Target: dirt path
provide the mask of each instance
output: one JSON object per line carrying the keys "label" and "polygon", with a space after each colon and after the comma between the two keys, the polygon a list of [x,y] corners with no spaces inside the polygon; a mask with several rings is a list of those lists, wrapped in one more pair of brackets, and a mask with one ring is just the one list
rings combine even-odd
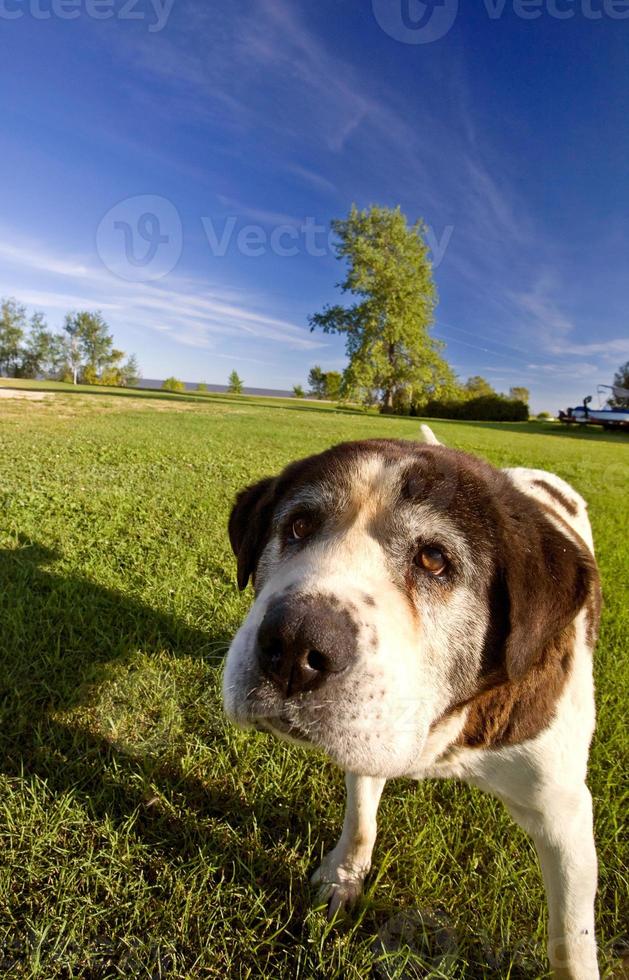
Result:
{"label": "dirt path", "polygon": [[20,389],[6,388],[0,388],[0,398],[19,398],[39,401],[49,396],[47,393]]}

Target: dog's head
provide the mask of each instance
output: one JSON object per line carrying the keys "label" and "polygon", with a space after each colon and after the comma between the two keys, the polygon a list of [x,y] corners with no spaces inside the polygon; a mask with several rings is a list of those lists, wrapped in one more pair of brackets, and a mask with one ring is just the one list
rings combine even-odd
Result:
{"label": "dog's head", "polygon": [[391,440],[374,440],[341,444],[321,454],[293,463],[275,478],[268,478],[240,492],[230,517],[229,535],[238,564],[238,584],[242,590],[251,577],[257,598],[229,650],[224,677],[224,699],[228,715],[239,724],[254,726],[322,748],[341,766],[357,773],[390,776],[413,772],[432,725],[450,709],[474,695],[488,675],[518,681],[533,666],[551,639],[573,619],[585,600],[591,559],[500,471],[473,457],[441,446]]}

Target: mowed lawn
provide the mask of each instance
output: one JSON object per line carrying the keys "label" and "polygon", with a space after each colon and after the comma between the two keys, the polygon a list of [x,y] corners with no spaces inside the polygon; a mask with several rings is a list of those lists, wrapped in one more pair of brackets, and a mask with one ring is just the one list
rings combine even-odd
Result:
{"label": "mowed lawn", "polygon": [[[460,784],[395,780],[387,785],[380,812],[380,832],[365,900],[349,921],[330,927],[312,905],[308,877],[341,830],[344,794],[341,774],[324,758],[227,725],[220,710],[220,677],[225,651],[252,597],[238,594],[225,525],[236,490],[298,457],[347,439],[381,436],[415,438],[420,423],[313,406],[225,396],[154,396],[71,393],[61,388],[41,402],[0,399],[0,680],[0,975],[10,977],[240,978],[545,977],[544,906],[540,875],[532,847],[495,800]],[[434,422],[435,433],[447,444],[480,454],[496,464],[551,468],[588,498],[606,597],[602,633],[595,663],[599,717],[590,774],[601,868],[597,916],[605,975],[623,977],[619,957],[628,950],[626,813],[628,668],[626,659],[629,441],[623,435],[571,432],[543,424],[497,425]],[[452,954],[440,959],[438,942],[429,943],[433,967],[421,972],[422,941],[416,909],[445,924],[439,938]]]}

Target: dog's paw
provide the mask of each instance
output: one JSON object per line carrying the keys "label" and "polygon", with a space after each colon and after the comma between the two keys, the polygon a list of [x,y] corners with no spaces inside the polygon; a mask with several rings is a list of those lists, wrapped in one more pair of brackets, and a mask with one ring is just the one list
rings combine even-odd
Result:
{"label": "dog's paw", "polygon": [[311,877],[311,883],[317,887],[317,900],[319,904],[328,904],[328,919],[332,920],[337,914],[349,911],[356,905],[362,893],[364,880],[369,867],[359,867],[348,862],[340,862],[332,851],[324,860],[321,865]]}

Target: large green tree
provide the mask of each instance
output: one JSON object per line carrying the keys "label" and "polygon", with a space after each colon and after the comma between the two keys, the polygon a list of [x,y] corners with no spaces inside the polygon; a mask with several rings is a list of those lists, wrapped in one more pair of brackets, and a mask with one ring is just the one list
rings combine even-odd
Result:
{"label": "large green tree", "polygon": [[411,401],[444,395],[455,383],[453,372],[441,355],[443,345],[430,335],[437,297],[427,245],[424,239],[425,225],[420,219],[410,226],[399,207],[394,209],[375,206],[362,211],[353,206],[347,218],[333,221],[332,227],[337,236],[336,256],[348,264],[345,279],[339,284],[341,291],[357,297],[357,302],[348,307],[333,305],[310,317],[311,329],[319,328],[328,333],[345,334],[349,363],[344,373],[343,386],[345,394],[378,392],[383,409],[391,410],[401,391]]}

